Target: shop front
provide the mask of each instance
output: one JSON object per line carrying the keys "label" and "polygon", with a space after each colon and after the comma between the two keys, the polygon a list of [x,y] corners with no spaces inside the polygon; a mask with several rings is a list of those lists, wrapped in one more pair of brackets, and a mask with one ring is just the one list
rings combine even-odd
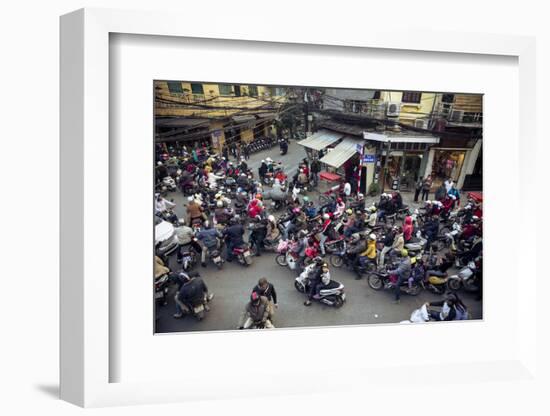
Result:
{"label": "shop front", "polygon": [[436,188],[442,184],[445,180],[450,178],[456,183],[458,183],[460,179],[466,156],[467,149],[434,149],[434,153],[433,158],[431,172],[433,179],[433,187]]}

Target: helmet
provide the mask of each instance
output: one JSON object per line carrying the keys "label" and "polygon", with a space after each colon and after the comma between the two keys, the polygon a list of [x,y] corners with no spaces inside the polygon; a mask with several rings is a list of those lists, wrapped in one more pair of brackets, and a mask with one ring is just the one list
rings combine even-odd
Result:
{"label": "helmet", "polygon": [[162,161],[158,161],[157,164],[159,166],[163,165]]}
{"label": "helmet", "polygon": [[216,204],[217,207],[219,208],[223,207],[223,202],[220,200],[218,200]]}
{"label": "helmet", "polygon": [[350,215],[353,213],[353,210],[350,208],[349,207],[346,211],[347,214]]}
{"label": "helmet", "polygon": [[178,275],[178,277],[181,281],[186,282],[190,280],[190,276],[186,273],[182,271]]}
{"label": "helmet", "polygon": [[326,220],[330,218],[330,217],[328,213],[324,213],[326,214],[323,214],[323,219]]}
{"label": "helmet", "polygon": [[194,201],[194,197],[193,196],[189,196],[188,198],[188,202],[193,202]]}
{"label": "helmet", "polygon": [[338,204],[339,203],[343,202],[342,198],[340,197],[338,197],[337,200]]}
{"label": "helmet", "polygon": [[414,265],[417,261],[416,257],[411,257],[411,264]]}
{"label": "helmet", "polygon": [[425,205],[431,205],[432,203],[432,201],[431,200],[427,200],[425,203],[427,204]]}
{"label": "helmet", "polygon": [[402,249],[400,253],[402,257],[407,257],[408,255],[408,250],[404,249]]}
{"label": "helmet", "polygon": [[370,211],[373,213],[377,211],[375,210],[377,210],[375,206],[371,206],[370,209]]}
{"label": "helmet", "polygon": [[272,159],[268,157],[269,158],[264,159],[267,160],[265,161],[272,162]]}
{"label": "helmet", "polygon": [[179,218],[178,220],[178,224],[183,225],[185,224],[185,219],[183,218]]}
{"label": "helmet", "polygon": [[255,195],[255,198],[261,200],[262,198],[262,194],[258,193]]}
{"label": "helmet", "polygon": [[369,239],[376,241],[376,239],[377,239],[375,234],[373,233],[372,233],[368,235]]}
{"label": "helmet", "polygon": [[478,216],[474,215],[473,217],[472,215],[472,220],[474,221],[478,221],[480,218]]}
{"label": "helmet", "polygon": [[265,160],[261,160],[261,163],[265,163]]}
{"label": "helmet", "polygon": [[241,171],[240,176],[245,177],[247,176],[246,173],[242,172]]}
{"label": "helmet", "polygon": [[351,236],[351,241],[353,241],[354,242],[359,240],[360,238],[360,234],[358,233],[353,233]]}
{"label": "helmet", "polygon": [[267,219],[269,220],[267,221],[274,222],[275,222],[275,217],[273,215],[269,215]]}
{"label": "helmet", "polygon": [[264,204],[260,201],[258,201],[257,205],[258,207],[262,207],[263,205]]}
{"label": "helmet", "polygon": [[252,292],[250,299],[252,303],[258,303],[260,301],[260,297],[258,293],[256,292]]}
{"label": "helmet", "polygon": [[364,198],[364,194],[360,193],[357,194],[358,199],[363,199]]}
{"label": "helmet", "polygon": [[203,224],[204,228],[210,228],[210,224],[208,220],[205,220]]}
{"label": "helmet", "polygon": [[256,215],[254,218],[254,220],[259,222],[260,220],[261,222],[261,217],[260,215]]}
{"label": "helmet", "polygon": [[300,169],[299,172],[302,173],[305,171],[302,169]]}

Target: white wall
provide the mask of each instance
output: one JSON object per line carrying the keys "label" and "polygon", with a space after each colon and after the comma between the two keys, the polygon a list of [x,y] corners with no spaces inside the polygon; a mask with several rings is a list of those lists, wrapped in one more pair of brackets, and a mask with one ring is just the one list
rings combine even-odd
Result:
{"label": "white wall", "polygon": [[[404,0],[394,0],[390,5],[385,2],[322,1],[314,2],[279,1],[247,4],[243,1],[186,2],[165,0],[47,0],[4,1],[0,15],[0,36],[2,48],[0,116],[2,121],[0,163],[2,183],[2,264],[1,275],[3,284],[1,308],[2,340],[0,348],[1,388],[0,413],[7,415],[82,414],[80,409],[53,399],[57,393],[58,373],[58,119],[59,61],[58,16],[81,7],[99,7],[178,10],[196,18],[203,18],[205,26],[222,21],[245,33],[248,27],[261,27],[267,20],[277,22],[283,31],[286,24],[311,25],[324,23],[330,31],[345,31],[348,26],[365,26],[365,33],[369,34],[369,20],[383,18],[390,26],[429,30],[460,31],[537,35],[537,52],[539,133],[543,131],[543,115],[550,112],[550,105],[542,91],[550,91],[550,30],[545,2],[530,0],[519,2],[501,2],[464,0],[459,3],[443,3],[439,1],[412,2]],[[256,408],[261,409],[262,415],[304,414],[316,398],[287,397],[266,401],[255,398],[225,402],[175,404],[158,407],[119,408],[94,410],[93,415],[149,415],[159,412],[166,414],[242,414]],[[488,385],[480,391],[471,391],[465,386],[457,386],[457,391],[464,388],[468,393],[444,408],[436,409],[450,416],[474,409],[482,413],[489,410],[502,414],[503,402],[510,414],[542,415],[549,409],[544,400],[549,390],[532,392],[534,399],[526,399],[529,388],[511,392],[504,382],[502,386]],[[425,414],[431,410],[428,398],[394,401],[392,392],[386,397],[369,397],[366,390],[362,397],[339,393],[332,396],[322,395],[323,407],[314,406],[319,414],[356,414],[366,412],[380,414],[396,413]],[[543,156],[548,153],[548,143],[540,143],[546,147],[533,162],[533,181],[543,177]],[[533,316],[546,317],[547,311],[533,311]],[[482,401],[483,397],[502,397],[507,399]],[[540,358],[546,367],[549,361],[544,356]],[[216,12],[216,19],[207,18]],[[361,352],[354,345],[350,350]]]}

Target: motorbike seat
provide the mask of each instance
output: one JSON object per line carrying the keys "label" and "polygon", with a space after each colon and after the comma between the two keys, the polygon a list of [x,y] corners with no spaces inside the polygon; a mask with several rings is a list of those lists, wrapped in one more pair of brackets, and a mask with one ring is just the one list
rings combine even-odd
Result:
{"label": "motorbike seat", "polygon": [[238,254],[242,254],[245,250],[243,248],[237,247],[233,249],[233,253]]}

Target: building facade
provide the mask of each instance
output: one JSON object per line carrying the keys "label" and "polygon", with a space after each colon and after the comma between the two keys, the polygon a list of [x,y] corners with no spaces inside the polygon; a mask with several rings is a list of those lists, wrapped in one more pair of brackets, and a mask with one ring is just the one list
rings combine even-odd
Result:
{"label": "building facade", "polygon": [[284,88],[245,84],[195,83],[176,81],[155,81],[155,138],[157,143],[166,145],[183,144],[188,147],[205,146],[220,152],[224,145],[232,143],[248,143],[256,138],[272,135],[273,124],[279,110],[286,100],[286,89]]}

